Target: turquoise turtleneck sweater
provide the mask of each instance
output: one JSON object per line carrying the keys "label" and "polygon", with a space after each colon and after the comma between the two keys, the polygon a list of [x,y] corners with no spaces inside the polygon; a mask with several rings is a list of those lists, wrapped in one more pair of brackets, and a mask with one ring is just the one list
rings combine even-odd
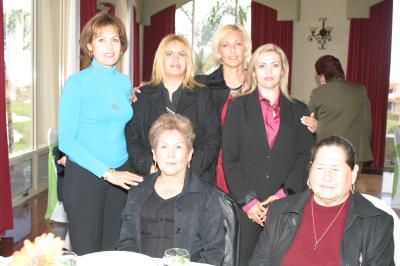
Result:
{"label": "turquoise turtleneck sweater", "polygon": [[59,104],[58,123],[58,128],[59,148],[67,155],[69,159],[101,178],[107,169],[112,168],[116,168],[124,164],[128,158],[124,129],[127,122],[132,118],[133,112],[130,102],[131,90],[131,83],[129,77],[117,71],[115,66],[111,68],[104,66],[93,60],[90,66],[83,70],[70,76],[67,81],[62,92]]}

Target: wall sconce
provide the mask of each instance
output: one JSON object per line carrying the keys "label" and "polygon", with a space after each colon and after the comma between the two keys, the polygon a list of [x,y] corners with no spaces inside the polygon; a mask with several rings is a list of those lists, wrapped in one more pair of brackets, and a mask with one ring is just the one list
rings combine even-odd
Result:
{"label": "wall sconce", "polygon": [[327,18],[326,17],[322,18],[322,17],[318,20],[322,22],[322,28],[316,34],[317,28],[318,27],[310,27],[311,34],[308,36],[308,40],[311,42],[314,38],[317,42],[319,50],[320,49],[325,49],[325,45],[327,41],[331,41],[332,35],[331,37],[331,32],[333,28],[334,27],[325,27],[325,23],[327,20]]}

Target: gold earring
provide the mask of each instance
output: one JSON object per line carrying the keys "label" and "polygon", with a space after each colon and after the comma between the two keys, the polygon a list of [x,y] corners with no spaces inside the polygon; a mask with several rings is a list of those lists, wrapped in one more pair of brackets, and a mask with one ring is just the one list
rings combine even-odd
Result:
{"label": "gold earring", "polygon": [[93,57],[93,51],[91,50],[90,49],[88,55],[89,53],[89,57]]}
{"label": "gold earring", "polygon": [[308,178],[307,181],[307,185],[310,190],[312,190],[310,182],[310,178]]}

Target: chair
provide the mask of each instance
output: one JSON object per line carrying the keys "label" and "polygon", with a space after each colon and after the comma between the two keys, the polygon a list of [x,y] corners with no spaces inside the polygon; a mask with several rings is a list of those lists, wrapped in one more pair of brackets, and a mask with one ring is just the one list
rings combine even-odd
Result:
{"label": "chair", "polygon": [[48,144],[49,148],[48,161],[48,194],[47,209],[45,215],[45,219],[49,221],[53,213],[58,200],[57,199],[57,183],[56,168],[54,160],[53,150],[57,143],[57,129],[53,128],[49,128],[48,133]]}
{"label": "chair", "polygon": [[218,195],[219,201],[223,211],[224,219],[223,224],[224,222],[225,236],[225,254],[222,266],[239,266],[239,242],[240,230],[238,218],[237,213],[237,208],[236,204],[232,198],[222,191],[218,189]]}
{"label": "chair", "polygon": [[52,230],[56,235],[60,236],[65,235],[64,248],[71,249],[68,230],[67,225],[68,222],[66,213],[63,206],[62,202],[58,201],[57,192],[57,172],[54,154],[53,152],[55,147],[57,146],[57,129],[53,128],[49,128],[48,133],[48,144],[49,148],[48,163],[48,199],[47,208],[45,216],[45,219],[56,222],[66,224],[63,226],[53,226]]}
{"label": "chair", "polygon": [[394,253],[394,259],[395,265],[400,265],[400,220],[396,213],[393,210],[387,203],[380,199],[376,197],[366,194],[361,194],[368,200],[376,207],[382,210],[391,215],[392,215],[394,223],[393,235],[394,237],[394,244],[395,248]]}
{"label": "chair", "polygon": [[393,184],[392,193],[392,201],[391,203],[392,207],[396,208],[400,208],[400,184],[399,180],[400,162],[400,127],[395,130],[394,135],[394,143],[396,155]]}

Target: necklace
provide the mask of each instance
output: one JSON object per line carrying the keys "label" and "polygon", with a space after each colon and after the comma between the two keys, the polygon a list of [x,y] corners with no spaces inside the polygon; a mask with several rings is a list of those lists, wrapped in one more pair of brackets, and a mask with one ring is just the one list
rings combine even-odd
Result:
{"label": "necklace", "polygon": [[332,221],[328,226],[321,236],[317,239],[315,225],[314,214],[314,210],[313,206],[314,200],[312,196],[311,206],[312,222],[313,226],[314,240],[314,250],[316,250],[317,249],[320,242],[331,227],[340,214],[346,202],[345,200],[335,217]]}
{"label": "necklace", "polygon": [[117,110],[119,109],[119,105],[113,100],[114,99],[110,97],[112,96],[108,96],[109,101],[111,104],[112,109]]}
{"label": "necklace", "polygon": [[243,85],[242,83],[239,87],[234,88],[230,88],[230,93],[232,96],[236,96],[242,93],[242,89]]}

